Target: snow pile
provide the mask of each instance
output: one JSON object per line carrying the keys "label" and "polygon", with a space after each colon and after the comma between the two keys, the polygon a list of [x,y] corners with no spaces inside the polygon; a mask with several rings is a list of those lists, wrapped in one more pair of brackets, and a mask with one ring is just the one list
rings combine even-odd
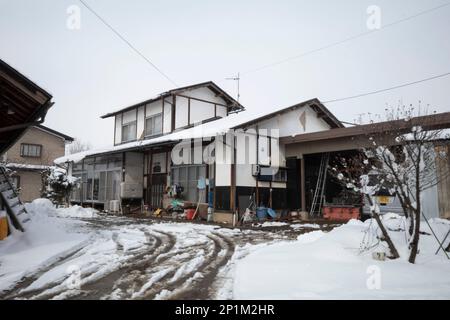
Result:
{"label": "snow pile", "polygon": [[26,209],[33,219],[33,217],[39,218],[41,217],[56,216],[56,209],[53,203],[48,199],[42,198],[41,198],[33,200],[31,203],[26,203],[25,205]]}
{"label": "snow pile", "polygon": [[84,208],[78,205],[74,205],[68,208],[58,208],[57,211],[57,215],[61,217],[80,218],[93,218],[98,216],[98,211],[92,208]]}
{"label": "snow pile", "polygon": [[47,199],[36,199],[31,204],[26,204],[26,208],[30,216],[31,220],[24,225],[26,232],[15,231],[6,239],[0,242],[0,292],[12,286],[23,277],[37,272],[42,268],[58,259],[62,255],[66,254],[83,244],[88,236],[68,231],[81,223],[64,219],[57,218],[57,210],[51,202]]}
{"label": "snow pile", "polygon": [[[233,298],[238,299],[424,299],[450,299],[450,262],[442,251],[435,255],[438,245],[426,223],[422,223],[422,230],[425,234],[421,235],[419,247],[420,251],[416,264],[407,263],[408,254],[403,217],[390,214],[384,217],[385,223],[402,257],[395,260],[377,261],[372,258],[372,253],[386,251],[385,245],[377,243],[376,236],[370,236],[371,233],[378,232],[376,223],[370,220],[364,222],[353,220],[327,233],[316,231],[299,236],[297,241],[289,242],[282,242],[256,250],[238,262],[234,270]],[[450,222],[440,219],[434,219],[429,221],[440,241],[444,238],[450,227]],[[369,241],[371,246],[364,246],[367,250],[360,249]],[[444,245],[448,245],[448,239]]]}
{"label": "snow pile", "polygon": [[31,203],[25,204],[27,210],[30,214],[32,219],[39,219],[43,216],[45,217],[50,216],[54,217],[71,218],[92,218],[98,216],[98,211],[92,208],[84,208],[78,205],[74,205],[67,208],[56,208],[54,204],[48,199],[40,198],[41,199],[36,199]]}

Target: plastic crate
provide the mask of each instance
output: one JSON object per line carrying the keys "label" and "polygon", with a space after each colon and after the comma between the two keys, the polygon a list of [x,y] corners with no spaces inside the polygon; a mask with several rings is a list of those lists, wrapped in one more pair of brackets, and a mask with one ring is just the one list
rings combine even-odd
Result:
{"label": "plastic crate", "polygon": [[352,219],[359,219],[360,217],[360,211],[359,207],[345,206],[324,206],[322,209],[323,216],[324,218],[329,220],[344,221],[348,221]]}

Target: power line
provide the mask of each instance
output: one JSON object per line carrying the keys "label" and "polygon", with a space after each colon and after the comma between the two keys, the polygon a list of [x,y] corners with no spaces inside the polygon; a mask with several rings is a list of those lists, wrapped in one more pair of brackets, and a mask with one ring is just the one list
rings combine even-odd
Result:
{"label": "power line", "polygon": [[83,0],[79,0],[83,5],[84,6],[93,14],[106,26],[112,31],[129,47],[142,58],[152,67],[157,71],[164,77],[174,85],[176,86],[178,85],[159,68],[153,63],[143,54],[134,46],[122,35],[115,29],[103,18],[84,1]]}
{"label": "power line", "polygon": [[321,102],[323,103],[332,103],[340,101],[348,100],[379,93],[396,89],[416,84],[432,80],[450,75],[450,71],[446,73],[419,80],[391,87],[378,90],[364,93],[356,95],[325,101]]}
{"label": "power line", "polygon": [[284,59],[255,68],[242,73],[244,75],[251,73],[257,72],[280,64],[286,63],[293,60],[333,47],[368,35],[378,31],[382,30],[418,17],[429,13],[450,5],[450,1],[441,5],[419,12],[411,16],[386,24],[379,29],[375,29],[360,33],[349,37],[312,50],[301,53]]}

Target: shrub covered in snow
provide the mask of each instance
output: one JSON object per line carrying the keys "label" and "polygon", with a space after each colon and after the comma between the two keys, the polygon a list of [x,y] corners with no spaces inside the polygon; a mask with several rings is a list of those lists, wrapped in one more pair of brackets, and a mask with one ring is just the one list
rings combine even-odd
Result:
{"label": "shrub covered in snow", "polygon": [[68,205],[70,195],[73,189],[78,186],[78,178],[72,176],[67,174],[65,170],[60,168],[55,167],[51,167],[42,172],[42,184],[41,197],[50,199],[54,204],[64,205]]}

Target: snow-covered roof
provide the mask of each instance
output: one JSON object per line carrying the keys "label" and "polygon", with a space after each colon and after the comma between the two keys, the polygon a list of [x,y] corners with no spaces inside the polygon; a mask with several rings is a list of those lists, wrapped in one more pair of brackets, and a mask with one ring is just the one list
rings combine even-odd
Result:
{"label": "snow-covered roof", "polygon": [[43,165],[28,164],[14,163],[7,163],[5,166],[10,169],[14,169],[31,170],[45,170],[53,166]]}
{"label": "snow-covered roof", "polygon": [[78,162],[89,156],[105,153],[112,153],[147,146],[155,145],[170,142],[177,142],[185,139],[189,139],[213,137],[217,135],[224,134],[232,128],[240,124],[250,120],[248,115],[244,115],[245,111],[239,114],[232,114],[224,118],[202,124],[186,129],[178,131],[151,139],[139,140],[110,147],[85,151],[61,157],[54,160],[54,164],[62,164],[68,162]]}
{"label": "snow-covered roof", "polygon": [[169,96],[173,94],[177,94],[184,91],[189,90],[195,89],[201,87],[207,87],[218,95],[219,95],[231,106],[230,111],[242,111],[246,109],[237,101],[233,98],[225,91],[212,81],[203,82],[195,84],[182,87],[175,88],[165,92],[159,94],[147,100],[135,103],[130,106],[106,114],[101,116],[102,119],[114,116],[118,114],[135,108],[143,104],[147,104],[155,101]]}
{"label": "snow-covered roof", "polygon": [[288,111],[294,108],[311,104],[323,106],[318,99],[312,99],[292,106],[282,108],[266,113],[253,113],[248,111],[244,111],[237,114],[231,114],[226,117],[216,120],[200,124],[196,126],[174,132],[151,139],[140,140],[100,149],[85,151],[65,156],[55,159],[55,164],[62,164],[68,162],[78,162],[89,156],[98,155],[105,153],[111,153],[140,148],[142,147],[172,142],[177,142],[186,139],[206,138],[213,137],[224,134],[231,129],[247,126],[282,112]]}

